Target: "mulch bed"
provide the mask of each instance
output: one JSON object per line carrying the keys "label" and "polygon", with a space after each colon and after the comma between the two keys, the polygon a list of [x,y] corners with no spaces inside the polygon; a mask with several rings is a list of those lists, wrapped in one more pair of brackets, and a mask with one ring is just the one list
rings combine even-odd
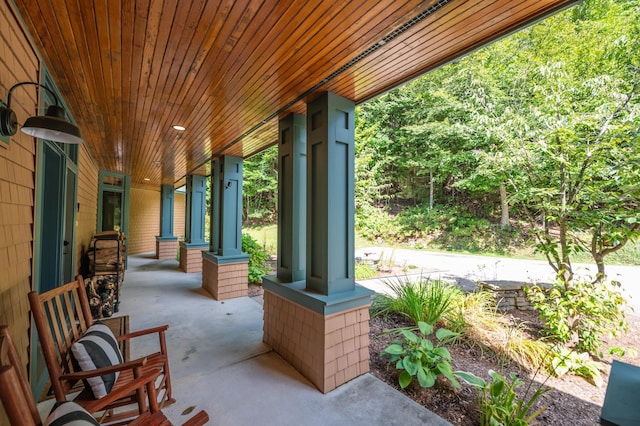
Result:
{"label": "mulch bed", "polygon": [[[448,347],[454,361],[454,370],[468,371],[487,379],[490,368],[502,374],[516,373],[525,383],[529,383],[529,377],[534,379],[534,388],[543,382],[550,390],[538,400],[536,408],[545,407],[545,411],[531,424],[544,425],[555,425],[590,426],[599,424],[599,417],[606,390],[606,385],[612,357],[608,356],[603,360],[607,370],[603,375],[605,385],[598,388],[580,377],[567,375],[560,378],[548,377],[545,372],[533,373],[524,370],[514,363],[509,363],[477,345],[468,343]],[[400,317],[393,317],[388,319],[374,318],[370,319],[370,368],[373,375],[402,392],[415,401],[455,425],[465,426],[478,425],[480,420],[477,392],[473,387],[462,383],[462,389],[455,389],[447,380],[438,380],[433,388],[422,389],[415,381],[403,391],[398,384],[399,371],[389,365],[387,359],[379,355],[393,338],[383,331],[393,328],[411,326],[411,323]],[[606,342],[610,346],[617,346],[640,349],[640,317],[628,315],[629,331],[624,335]],[[531,333],[539,332],[541,325],[534,312],[512,311],[515,320],[528,322]],[[640,358],[624,357],[624,362],[640,366]],[[526,389],[526,384],[519,388],[523,393]]]}

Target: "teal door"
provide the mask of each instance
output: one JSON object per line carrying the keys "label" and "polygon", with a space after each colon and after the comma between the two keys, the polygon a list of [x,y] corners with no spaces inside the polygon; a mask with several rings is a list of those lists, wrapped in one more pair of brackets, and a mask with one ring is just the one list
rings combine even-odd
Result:
{"label": "teal door", "polygon": [[[36,144],[38,161],[36,171],[37,177],[35,195],[35,205],[33,277],[33,290],[41,293],[57,287],[66,282],[72,281],[76,273],[75,242],[75,226],[77,207],[78,145],[63,144],[39,139]],[[37,399],[41,394],[48,379],[48,375],[35,328],[32,322],[31,332],[30,381],[33,392]],[[53,104],[56,100],[46,91],[41,91],[41,108],[46,111],[46,106]],[[57,89],[46,69],[43,69],[42,82],[57,93]],[[58,92],[58,100],[62,99]],[[68,120],[72,121],[71,117],[67,116]]]}
{"label": "teal door", "polygon": [[[41,293],[57,287],[66,282],[72,281],[76,273],[75,260],[75,224],[77,200],[77,147],[39,140],[38,145],[38,175],[36,193],[36,215],[34,247],[34,290]],[[34,395],[39,396],[44,389],[48,375],[35,329],[32,325],[31,365],[31,384]]]}

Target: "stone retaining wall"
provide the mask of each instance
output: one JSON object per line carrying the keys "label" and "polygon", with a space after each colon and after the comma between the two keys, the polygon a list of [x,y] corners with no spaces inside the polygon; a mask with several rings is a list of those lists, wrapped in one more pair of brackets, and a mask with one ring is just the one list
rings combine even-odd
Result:
{"label": "stone retaining wall", "polygon": [[492,292],[495,296],[497,307],[501,310],[511,310],[515,309],[520,310],[533,310],[533,308],[526,296],[523,289],[527,285],[520,283],[513,283],[507,282],[498,284],[490,282],[477,282],[481,289]]}

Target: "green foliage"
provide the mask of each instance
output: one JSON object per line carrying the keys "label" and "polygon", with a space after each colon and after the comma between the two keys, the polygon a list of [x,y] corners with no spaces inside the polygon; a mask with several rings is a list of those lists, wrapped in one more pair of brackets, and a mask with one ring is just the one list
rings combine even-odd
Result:
{"label": "green foliage", "polygon": [[[417,328],[408,329],[404,328],[394,330],[402,334],[404,339],[395,341],[382,351],[383,355],[389,356],[389,363],[395,363],[396,368],[402,371],[399,377],[399,384],[404,390],[412,381],[415,376],[421,387],[427,388],[432,387],[435,383],[437,376],[441,375],[449,379],[456,388],[461,387],[454,375],[451,365],[452,357],[447,349],[432,342],[426,337],[434,332],[433,325],[420,321]],[[452,331],[441,328],[437,330],[435,336],[438,342],[451,338],[456,335]],[[413,332],[418,330],[418,334]]]}
{"label": "green foliage", "polygon": [[355,280],[367,280],[371,279],[376,276],[376,272],[374,268],[370,264],[362,262],[356,262],[355,267]]}
{"label": "green foliage", "polygon": [[375,294],[371,308],[372,315],[377,316],[397,313],[406,316],[416,323],[423,322],[433,325],[437,323],[447,311],[454,298],[463,297],[459,288],[440,280],[431,280],[422,276],[417,280],[413,280],[408,277],[397,277],[393,280],[387,280],[383,281],[390,291],[392,295]]}
{"label": "green foliage", "polygon": [[599,371],[604,371],[604,366],[599,362],[592,360],[588,352],[579,353],[562,348],[555,356],[552,362],[553,371],[555,375],[559,377],[571,372],[586,379],[597,387],[603,386],[603,380]]}
{"label": "green foliage", "polygon": [[270,270],[267,262],[270,258],[269,254],[263,246],[262,246],[248,234],[242,234],[242,252],[249,254],[248,275],[248,280],[249,284],[261,284],[263,276],[267,274]]}
{"label": "green foliage", "polygon": [[541,385],[537,387],[533,393],[529,395],[533,382],[530,382],[524,396],[520,397],[515,389],[524,384],[515,373],[510,373],[508,378],[490,369],[489,373],[490,381],[485,380],[468,372],[456,372],[457,377],[478,388],[481,415],[480,426],[525,426],[545,411],[545,407],[530,413],[536,400],[548,390]]}
{"label": "green foliage", "polygon": [[[475,251],[505,247],[516,235],[501,235],[493,229],[501,213],[508,213],[519,222],[526,221],[539,250],[566,283],[573,278],[572,264],[576,255],[589,254],[603,275],[606,260],[640,237],[640,148],[637,119],[640,114],[640,30],[637,1],[593,0],[554,16],[437,70],[385,95],[358,106],[356,134],[356,213],[358,230],[371,240],[437,242],[441,247]],[[450,206],[463,206],[460,212]]]}
{"label": "green foliage", "polygon": [[277,204],[277,165],[278,161],[277,152],[277,146],[273,146],[245,160],[243,164],[243,188],[242,192],[243,200],[243,216],[245,220],[255,224],[272,223],[276,220]]}
{"label": "green foliage", "polygon": [[615,336],[622,331],[626,331],[628,326],[624,309],[626,301],[617,288],[619,283],[614,282],[610,284],[597,282],[575,281],[568,285],[559,280],[548,290],[538,286],[532,286],[525,289],[526,294],[539,314],[545,325],[545,331],[558,342],[565,343],[569,342],[573,339],[578,339],[574,349],[578,351],[585,351],[591,354],[601,356],[602,336],[607,335]]}

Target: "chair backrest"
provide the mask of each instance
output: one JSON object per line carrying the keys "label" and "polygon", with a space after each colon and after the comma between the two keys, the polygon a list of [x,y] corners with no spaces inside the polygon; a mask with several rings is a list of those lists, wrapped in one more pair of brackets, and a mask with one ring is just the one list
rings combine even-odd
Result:
{"label": "chair backrest", "polygon": [[35,401],[31,392],[29,384],[23,371],[22,364],[9,332],[9,328],[5,325],[0,325],[0,399],[11,424],[16,425],[38,426],[42,424]]}
{"label": "chair backrest", "polygon": [[41,294],[33,291],[28,294],[32,315],[34,320],[56,400],[61,401],[66,400],[66,396],[75,383],[60,380],[60,375],[75,371],[71,349],[72,344],[79,339],[93,322],[82,276],[78,275],[75,280]]}

